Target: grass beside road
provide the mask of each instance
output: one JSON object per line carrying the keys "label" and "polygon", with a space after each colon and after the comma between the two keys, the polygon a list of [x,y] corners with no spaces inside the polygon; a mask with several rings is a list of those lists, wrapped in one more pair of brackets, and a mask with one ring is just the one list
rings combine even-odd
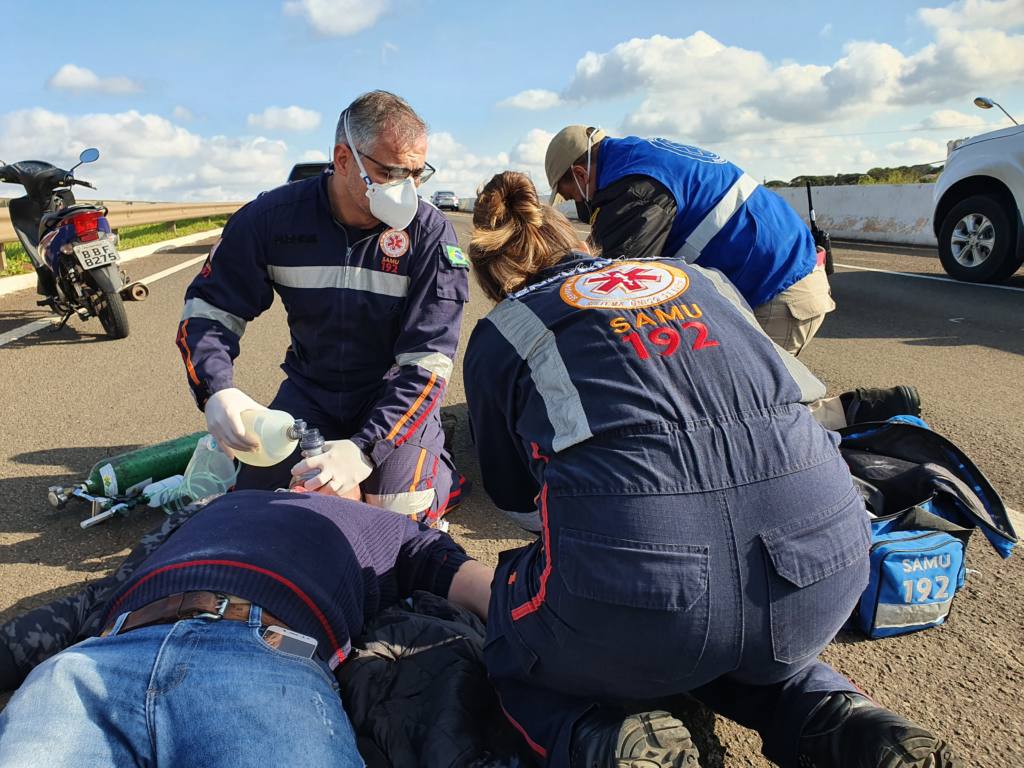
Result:
{"label": "grass beside road", "polygon": [[[118,249],[122,251],[132,248],[155,243],[194,233],[223,227],[228,216],[185,220],[174,223],[169,222],[121,228],[119,234]],[[4,247],[7,263],[7,270],[0,270],[0,277],[15,275],[33,270],[27,254],[19,243],[7,243]]]}

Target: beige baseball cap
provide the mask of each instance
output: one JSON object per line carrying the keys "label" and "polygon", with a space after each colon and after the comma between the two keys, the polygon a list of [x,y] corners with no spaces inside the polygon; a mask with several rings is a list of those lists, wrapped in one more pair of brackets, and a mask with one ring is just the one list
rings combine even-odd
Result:
{"label": "beige baseball cap", "polygon": [[556,185],[576,160],[587,152],[589,142],[592,147],[607,136],[602,129],[580,125],[571,125],[558,132],[548,145],[545,158],[545,170],[548,182],[552,192],[549,203],[554,205],[564,200],[556,191]]}

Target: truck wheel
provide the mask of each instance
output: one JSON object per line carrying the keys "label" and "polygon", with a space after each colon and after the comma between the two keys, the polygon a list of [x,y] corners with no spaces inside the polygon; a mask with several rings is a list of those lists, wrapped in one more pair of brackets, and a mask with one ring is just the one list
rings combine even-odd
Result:
{"label": "truck wheel", "polygon": [[1000,200],[986,195],[975,195],[960,202],[951,209],[943,221],[939,235],[940,260],[945,271],[953,278],[969,282],[990,283],[1003,281],[1012,275],[1021,266],[1024,256],[1018,254],[1015,222]]}
{"label": "truck wheel", "polygon": [[96,311],[105,331],[113,339],[127,338],[129,332],[128,318],[122,297],[117,293],[104,292],[97,303]]}

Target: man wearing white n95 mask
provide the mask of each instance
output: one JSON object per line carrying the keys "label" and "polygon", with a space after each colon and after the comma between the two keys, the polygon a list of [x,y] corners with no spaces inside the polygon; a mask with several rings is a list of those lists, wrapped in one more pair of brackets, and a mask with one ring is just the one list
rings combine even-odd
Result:
{"label": "man wearing white n95 mask", "polygon": [[288,374],[270,407],[285,411],[319,429],[328,440],[326,453],[300,461],[298,456],[271,468],[242,467],[238,488],[287,488],[292,478],[318,471],[304,488],[364,496],[367,502],[433,523],[458,497],[460,480],[443,445],[439,408],[452,370],[464,303],[468,297],[467,261],[446,218],[417,195],[416,188],[434,172],[427,162],[427,126],[405,101],[393,94],[377,90],[358,97],[339,117],[333,154],[333,172],[267,191],[235,214],[188,292],[177,339],[193,394],[207,417],[208,428],[228,450],[251,449],[239,416],[247,409],[264,407],[233,386],[232,366],[246,324],[269,307],[276,292],[288,314],[291,342],[281,368]]}

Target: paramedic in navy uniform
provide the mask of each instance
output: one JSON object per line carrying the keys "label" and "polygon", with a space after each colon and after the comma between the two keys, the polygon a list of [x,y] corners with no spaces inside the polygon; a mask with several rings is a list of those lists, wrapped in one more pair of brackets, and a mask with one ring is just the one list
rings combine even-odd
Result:
{"label": "paramedic in navy uniform", "polygon": [[238,488],[287,488],[291,478],[317,468],[321,472],[304,487],[355,496],[375,505],[433,522],[458,495],[458,476],[443,445],[439,408],[451,375],[464,304],[468,297],[468,262],[459,247],[452,226],[438,210],[418,197],[417,188],[434,170],[427,162],[426,124],[404,100],[390,93],[378,90],[358,97],[339,117],[331,173],[285,185],[262,194],[233,215],[201,271],[188,288],[177,339],[195,401],[205,412],[209,431],[229,450],[254,448],[243,429],[240,413],[261,406],[233,385],[233,365],[246,324],[270,307],[276,292],[286,308],[291,339],[282,367],[287,376],[269,407],[285,411],[319,429],[328,441],[325,454],[296,463],[299,455],[272,468],[242,467]]}
{"label": "paramedic in navy uniform", "polygon": [[507,171],[492,178],[475,202],[470,258],[482,290],[499,304],[474,328],[465,359],[466,394],[485,488],[499,509],[541,537],[531,545],[501,554],[492,589],[484,659],[510,720],[545,764],[561,768],[694,766],[698,757],[684,725],[664,711],[631,714],[617,705],[690,692],[718,712],[761,733],[766,757],[786,768],[950,768],[957,763],[942,740],[873,703],[817,655],[840,629],[867,583],[869,526],[863,502],[837,449],[838,436],[819,425],[803,403],[821,396],[824,388],[799,361],[769,341],[732,285],[719,274],[677,258],[590,256],[565,216],[539,203],[533,185],[525,175]]}

